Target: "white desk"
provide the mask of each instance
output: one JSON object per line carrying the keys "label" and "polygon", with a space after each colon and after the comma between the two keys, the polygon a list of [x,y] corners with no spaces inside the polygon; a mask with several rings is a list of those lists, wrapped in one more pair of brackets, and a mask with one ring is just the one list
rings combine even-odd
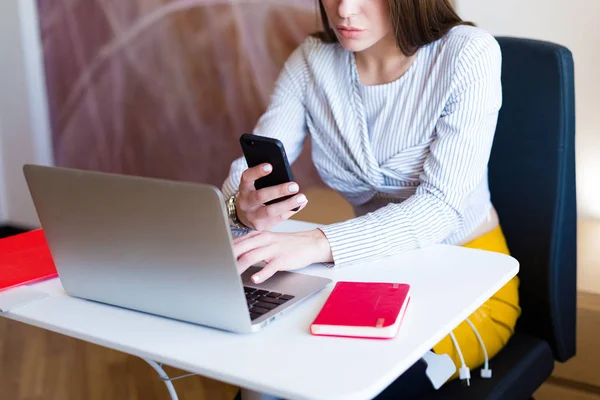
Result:
{"label": "white desk", "polygon": [[[309,326],[326,299],[334,284],[299,305],[259,333],[246,335],[234,334],[66,296],[58,278],[32,286],[51,294],[46,298],[26,305],[4,314],[5,317],[165,364],[252,390],[290,399],[366,399],[374,397],[405,371],[434,345],[513,277],[518,273],[518,263],[513,258],[499,254],[450,246],[437,245],[397,256],[331,270],[321,266],[310,266],[300,272],[341,280],[406,282],[412,285],[412,299],[398,336],[389,341],[320,337],[310,335]],[[314,228],[312,224],[288,221],[279,230],[304,230]],[[269,369],[269,375],[260,372]]]}

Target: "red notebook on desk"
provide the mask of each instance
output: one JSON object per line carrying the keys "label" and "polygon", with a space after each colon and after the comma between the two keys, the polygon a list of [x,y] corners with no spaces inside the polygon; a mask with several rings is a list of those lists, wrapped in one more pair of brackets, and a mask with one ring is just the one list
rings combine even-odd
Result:
{"label": "red notebook on desk", "polygon": [[6,289],[24,284],[32,283],[41,280],[51,278],[57,276],[57,272],[42,229],[38,229],[32,231],[8,237],[0,240],[0,290]]}
{"label": "red notebook on desk", "polygon": [[311,325],[311,331],[313,335],[385,339],[393,338],[397,334],[410,299],[410,284],[390,283],[358,282],[346,282],[342,281],[337,283],[317,317]]}

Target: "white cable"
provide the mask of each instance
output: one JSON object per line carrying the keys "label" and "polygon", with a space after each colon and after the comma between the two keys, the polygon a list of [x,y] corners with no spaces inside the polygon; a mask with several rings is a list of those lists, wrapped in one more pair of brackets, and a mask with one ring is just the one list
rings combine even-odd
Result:
{"label": "white cable", "polygon": [[488,379],[492,377],[492,371],[489,367],[489,360],[487,350],[485,344],[482,339],[478,331],[472,322],[471,322],[468,317],[466,320],[469,325],[475,334],[482,348],[484,354],[485,364],[484,362],[484,367],[481,371],[481,377],[484,378]]}
{"label": "white cable", "polygon": [[453,332],[450,332],[450,336],[458,353],[461,363],[461,367],[459,370],[459,376],[461,380],[466,381],[467,386],[470,386],[470,371],[468,367],[466,366],[463,355],[457,340],[456,339]]}
{"label": "white cable", "polygon": [[163,380],[172,399],[173,400],[178,400],[178,397],[174,387],[169,377],[163,369],[159,364],[152,360],[144,359],[158,374],[162,381]]}

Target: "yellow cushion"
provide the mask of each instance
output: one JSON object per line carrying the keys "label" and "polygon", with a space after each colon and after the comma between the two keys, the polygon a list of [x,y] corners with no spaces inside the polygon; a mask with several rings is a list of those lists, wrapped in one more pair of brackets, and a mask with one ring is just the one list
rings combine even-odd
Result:
{"label": "yellow cushion", "polygon": [[[476,328],[485,344],[489,359],[493,358],[506,344],[513,334],[517,320],[521,313],[518,294],[519,278],[516,276],[478,309],[470,315],[469,319]],[[462,352],[466,364],[471,370],[484,364],[484,353],[474,332],[467,322],[463,321],[453,332]],[[496,252],[509,255],[510,253],[506,243],[504,235],[499,225],[496,229],[464,245],[464,247],[472,248]],[[458,370],[461,365],[458,353],[449,335],[448,335],[432,348],[436,354],[449,354],[458,369],[451,379],[455,379],[458,375]]]}

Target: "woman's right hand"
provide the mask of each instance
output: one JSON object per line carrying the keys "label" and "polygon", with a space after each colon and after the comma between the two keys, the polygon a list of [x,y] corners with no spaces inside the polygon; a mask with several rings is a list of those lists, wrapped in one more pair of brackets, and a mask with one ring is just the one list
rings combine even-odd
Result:
{"label": "woman's right hand", "polygon": [[[236,208],[238,219],[245,225],[260,231],[268,231],[274,226],[283,221],[288,219],[305,207],[308,201],[305,195],[299,193],[299,187],[297,183],[293,182],[289,182],[279,185],[256,190],[254,182],[264,176],[269,175],[272,171],[272,166],[269,164],[262,164],[245,170],[242,175],[239,189],[239,193],[236,202]],[[266,205],[266,202],[289,195],[294,196],[284,201]],[[301,208],[296,211],[292,210],[298,207]]]}

